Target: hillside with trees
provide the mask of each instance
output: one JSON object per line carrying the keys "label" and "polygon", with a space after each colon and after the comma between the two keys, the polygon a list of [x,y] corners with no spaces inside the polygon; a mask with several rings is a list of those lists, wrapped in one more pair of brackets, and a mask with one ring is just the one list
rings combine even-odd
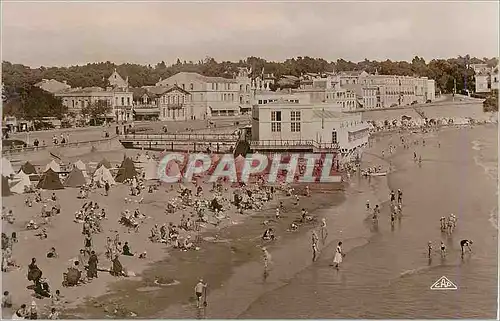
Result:
{"label": "hillside with trees", "polygon": [[[358,62],[347,61],[343,59],[328,61],[321,58],[303,57],[291,58],[281,62],[268,61],[264,59],[252,56],[237,62],[224,61],[219,63],[213,58],[209,57],[196,62],[177,59],[176,63],[168,66],[162,61],[153,66],[126,63],[119,65],[110,62],[90,63],[82,66],[60,67],[48,67],[32,68],[19,64],[3,61],[2,66],[2,80],[5,88],[2,96],[4,103],[10,103],[24,93],[33,91],[32,86],[43,79],[55,79],[59,81],[65,81],[73,87],[106,86],[108,78],[115,69],[124,77],[129,77],[129,84],[133,87],[140,87],[146,85],[154,85],[158,80],[167,78],[179,72],[195,72],[208,76],[216,76],[231,78],[237,73],[239,67],[252,67],[253,76],[259,76],[263,68],[266,74],[273,74],[278,78],[284,75],[292,75],[298,77],[307,72],[316,73],[362,70],[372,73],[414,76],[425,76],[436,80],[437,90],[446,93],[452,93],[456,81],[457,90],[467,89],[473,91],[474,87],[474,72],[471,68],[467,68],[467,64],[480,63],[486,63],[491,66],[498,64],[496,58],[472,58],[468,55],[445,59],[434,59],[427,62],[422,58],[417,56],[410,62],[385,60],[386,61],[365,60]],[[13,109],[6,108],[5,112],[10,113]]]}

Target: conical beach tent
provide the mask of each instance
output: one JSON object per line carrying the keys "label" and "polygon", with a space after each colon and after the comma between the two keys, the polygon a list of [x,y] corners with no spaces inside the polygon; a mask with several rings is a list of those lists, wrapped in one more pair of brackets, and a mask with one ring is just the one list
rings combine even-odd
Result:
{"label": "conical beach tent", "polygon": [[99,182],[103,185],[106,181],[107,182],[111,185],[112,185],[116,184],[115,180],[114,180],[112,175],[108,168],[107,168],[103,165],[98,168],[95,172],[93,176],[94,181]]}
{"label": "conical beach tent", "polygon": [[170,177],[174,177],[180,174],[181,172],[178,163],[174,161],[170,161],[166,169],[166,175]]}
{"label": "conical beach tent", "polygon": [[53,160],[46,166],[45,171],[46,171],[50,169],[51,169],[55,172],[60,172],[61,170],[60,165],[56,162],[54,161],[56,160]]}
{"label": "conical beach tent", "polygon": [[145,164],[144,171],[145,175],[144,178],[147,180],[153,180],[158,179],[158,164],[155,160],[151,159]]}
{"label": "conical beach tent", "polygon": [[80,160],[78,160],[78,161],[74,163],[74,167],[75,167],[82,171],[86,171],[87,169],[85,163],[84,163]]}
{"label": "conical beach tent", "polygon": [[12,194],[10,190],[9,185],[8,178],[2,175],[2,197],[8,196]]}
{"label": "conical beach tent", "polygon": [[111,165],[109,161],[105,158],[103,158],[98,164],[96,168],[98,169],[102,166],[104,166],[108,169],[111,168]]}
{"label": "conical beach tent", "polygon": [[37,173],[35,168],[28,160],[23,166],[22,164],[21,171],[28,175],[32,174],[36,174]]}
{"label": "conical beach tent", "polygon": [[243,156],[239,155],[240,156],[236,157],[234,162],[235,164],[235,168],[237,173],[241,173],[242,172],[245,165],[245,163],[246,159]]}
{"label": "conical beach tent", "polygon": [[137,172],[134,165],[133,161],[129,158],[125,158],[122,163],[115,178],[115,181],[121,183],[127,180],[127,179],[131,179],[135,176],[137,176]]}
{"label": "conical beach tent", "polygon": [[50,190],[63,189],[64,187],[59,178],[59,176],[55,171],[50,168],[43,174],[43,175],[36,188]]}
{"label": "conical beach tent", "polygon": [[24,193],[26,187],[31,185],[31,181],[28,174],[24,173],[25,172],[21,169],[19,173],[16,174],[16,179],[18,179],[18,180],[10,189],[10,191],[17,194],[21,194]]}
{"label": "conical beach tent", "polygon": [[7,158],[3,157],[2,156],[1,170],[1,174],[4,176],[8,177],[13,174],[15,174],[15,173],[12,167],[11,163]]}
{"label": "conical beach tent", "polygon": [[86,184],[86,180],[81,170],[79,169],[75,166],[68,176],[64,183],[65,188],[66,187],[80,187]]}

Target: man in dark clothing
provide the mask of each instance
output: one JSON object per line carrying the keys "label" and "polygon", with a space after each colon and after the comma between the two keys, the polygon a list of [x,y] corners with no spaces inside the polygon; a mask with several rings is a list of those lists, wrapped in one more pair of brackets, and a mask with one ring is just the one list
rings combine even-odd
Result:
{"label": "man in dark clothing", "polygon": [[105,196],[108,196],[109,192],[110,186],[108,181],[106,181],[105,184]]}
{"label": "man in dark clothing", "polygon": [[462,257],[464,254],[464,247],[467,247],[470,253],[471,251],[472,253],[472,250],[470,246],[473,242],[471,240],[467,240],[465,239],[460,241],[461,249]]}
{"label": "man in dark clothing", "polygon": [[97,269],[98,259],[96,253],[95,255],[95,251],[92,251],[88,261],[88,269],[87,274],[88,278],[97,278]]}
{"label": "man in dark clothing", "polygon": [[129,248],[128,242],[125,242],[124,246],[123,247],[123,255],[130,256],[134,256],[134,254],[130,252],[130,246]]}

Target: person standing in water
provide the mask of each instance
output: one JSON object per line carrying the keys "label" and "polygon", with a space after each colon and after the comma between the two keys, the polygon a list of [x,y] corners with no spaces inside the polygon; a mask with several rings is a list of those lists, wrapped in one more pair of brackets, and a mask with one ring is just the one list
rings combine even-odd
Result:
{"label": "person standing in water", "polygon": [[328,234],[328,232],[326,222],[326,218],[322,218],[321,225],[321,236],[322,244],[324,245],[326,241]]}
{"label": "person standing in water", "polygon": [[334,256],[333,261],[331,265],[338,269],[340,264],[341,262],[342,264],[343,257],[344,255],[342,251],[342,242],[339,242]]}
{"label": "person standing in water", "polygon": [[440,248],[441,252],[441,256],[443,259],[446,255],[446,247],[444,243],[443,242],[442,240],[441,242]]}
{"label": "person standing in water", "polygon": [[196,284],[195,289],[195,293],[197,300],[197,307],[200,308],[202,307],[203,294],[207,286],[208,285],[203,282],[203,279],[199,279],[199,282]]}
{"label": "person standing in water", "polygon": [[402,204],[402,193],[401,189],[398,189],[398,203],[401,204]]}
{"label": "person standing in water", "polygon": [[378,222],[378,216],[380,213],[379,205],[377,204],[374,209],[373,211],[373,215],[372,220],[373,218],[374,223]]}
{"label": "person standing in water", "polygon": [[472,251],[471,246],[473,242],[471,241],[473,240],[467,240],[465,239],[460,241],[461,250],[462,258],[464,254],[464,248],[466,247],[469,251],[470,254]]}
{"label": "person standing in water", "polygon": [[312,231],[312,244],[313,257],[312,259],[314,263],[316,261],[319,250],[318,249],[318,237],[315,231]]}
{"label": "person standing in water", "polygon": [[366,202],[366,209],[369,210],[370,210],[370,202],[368,199]]}
{"label": "person standing in water", "polygon": [[267,276],[269,272],[269,267],[271,263],[271,256],[269,252],[268,252],[266,247],[262,247],[263,256],[264,270],[264,275]]}
{"label": "person standing in water", "polygon": [[428,243],[428,258],[431,258],[432,250],[432,243],[430,240]]}

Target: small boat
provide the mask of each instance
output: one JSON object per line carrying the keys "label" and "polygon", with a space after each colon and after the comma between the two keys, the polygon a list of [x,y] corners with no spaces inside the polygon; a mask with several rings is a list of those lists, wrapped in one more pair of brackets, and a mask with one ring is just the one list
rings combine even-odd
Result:
{"label": "small boat", "polygon": [[371,173],[368,175],[373,176],[386,176],[387,174],[387,172],[374,172],[376,173]]}

